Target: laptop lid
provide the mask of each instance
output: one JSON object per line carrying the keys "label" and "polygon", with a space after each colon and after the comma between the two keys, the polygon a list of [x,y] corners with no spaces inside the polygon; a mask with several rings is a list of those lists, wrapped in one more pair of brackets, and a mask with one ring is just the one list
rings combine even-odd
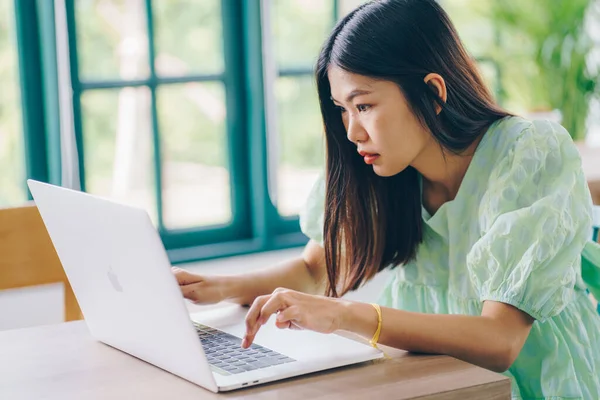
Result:
{"label": "laptop lid", "polygon": [[29,187],[82,311],[91,334],[97,339],[109,345],[208,389],[216,393],[218,389],[174,276],[170,270],[170,263],[162,243],[148,215],[145,211],[80,192],[28,179]]}

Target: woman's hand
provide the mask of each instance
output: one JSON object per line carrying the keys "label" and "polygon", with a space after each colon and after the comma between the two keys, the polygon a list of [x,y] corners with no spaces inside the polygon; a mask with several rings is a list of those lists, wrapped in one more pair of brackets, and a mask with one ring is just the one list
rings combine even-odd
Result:
{"label": "woman's hand", "polygon": [[224,277],[204,276],[190,273],[182,269],[175,267],[171,269],[177,280],[184,297],[196,304],[214,304],[226,300],[226,289],[227,285]]}
{"label": "woman's hand", "polygon": [[287,289],[278,288],[272,294],[258,297],[253,303],[246,317],[246,333],[241,347],[247,348],[251,345],[260,327],[266,323],[272,314],[276,314],[276,326],[281,329],[306,329],[322,333],[331,333],[339,329],[342,324],[341,318],[344,308],[344,301],[322,296],[311,295]]}

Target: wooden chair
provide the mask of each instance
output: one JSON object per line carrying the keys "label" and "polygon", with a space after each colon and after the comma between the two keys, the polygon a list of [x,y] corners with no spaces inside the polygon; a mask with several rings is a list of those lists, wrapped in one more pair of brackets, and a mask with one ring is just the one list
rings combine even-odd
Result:
{"label": "wooden chair", "polygon": [[37,206],[25,206],[23,207],[0,209],[0,290],[20,288],[55,283],[63,283],[65,292],[65,320],[70,321],[83,319],[80,308],[38,211]]}

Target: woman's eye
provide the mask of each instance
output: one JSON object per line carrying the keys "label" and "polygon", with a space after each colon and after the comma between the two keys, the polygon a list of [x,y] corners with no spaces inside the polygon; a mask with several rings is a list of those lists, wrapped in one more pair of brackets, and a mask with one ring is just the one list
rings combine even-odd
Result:
{"label": "woman's eye", "polygon": [[366,111],[371,107],[368,105],[364,104],[360,104],[356,106],[356,107],[359,112],[363,112]]}
{"label": "woman's eye", "polygon": [[346,111],[343,107],[339,106],[335,106],[336,109],[341,113],[347,112]]}

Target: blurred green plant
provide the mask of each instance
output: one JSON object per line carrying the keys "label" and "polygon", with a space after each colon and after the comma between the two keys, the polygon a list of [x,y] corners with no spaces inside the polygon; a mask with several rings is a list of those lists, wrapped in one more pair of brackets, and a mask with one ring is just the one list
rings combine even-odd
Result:
{"label": "blurred green plant", "polygon": [[591,98],[597,95],[598,72],[590,70],[588,60],[594,44],[585,26],[586,18],[597,0],[548,0],[544,1],[502,0],[492,0],[491,6],[488,10],[490,18],[499,30],[500,38],[494,51],[496,59],[505,72],[504,89],[508,92],[519,92],[518,97],[529,97],[523,102],[528,105],[529,111],[542,110],[559,110],[562,116],[561,122],[575,140],[584,139],[586,132],[586,122]]}

